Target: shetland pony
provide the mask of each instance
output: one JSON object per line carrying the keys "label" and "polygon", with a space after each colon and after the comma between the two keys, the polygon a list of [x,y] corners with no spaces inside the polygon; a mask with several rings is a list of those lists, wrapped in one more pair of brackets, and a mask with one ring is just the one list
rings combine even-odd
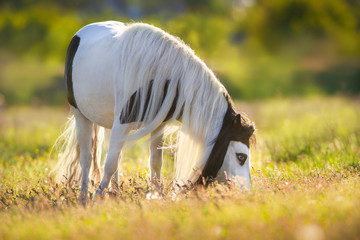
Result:
{"label": "shetland pony", "polygon": [[111,129],[109,148],[104,167],[102,179],[95,195],[103,196],[103,190],[108,187],[112,175],[118,182],[118,164],[124,142],[133,141],[150,134],[150,174],[152,180],[160,179],[162,160],[162,151],[163,139],[170,133],[163,128],[175,122],[181,122],[177,135],[177,150],[175,156],[175,181],[180,184],[205,184],[216,178],[220,181],[237,176],[244,178],[246,185],[250,185],[250,160],[249,141],[255,129],[255,125],[245,117],[237,113],[226,90],[213,73],[194,53],[184,42],[156,27],[140,23],[125,24],[113,21],[90,24],[79,30],[72,39],[68,47],[65,70],[65,79],[68,100],[73,115],[69,120],[66,131],[62,134],[63,146],[59,156],[59,161],[54,171],[58,181],[73,184],[81,179],[81,190],[79,199],[84,202],[87,198],[89,177],[99,182],[101,171],[99,165],[104,128]]}

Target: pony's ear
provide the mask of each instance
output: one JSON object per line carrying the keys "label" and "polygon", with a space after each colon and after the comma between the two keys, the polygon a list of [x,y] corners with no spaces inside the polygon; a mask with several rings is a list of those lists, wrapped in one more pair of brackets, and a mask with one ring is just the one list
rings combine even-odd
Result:
{"label": "pony's ear", "polygon": [[249,136],[253,135],[253,134],[255,130],[255,126],[253,122],[250,122],[252,123],[248,126],[247,131]]}
{"label": "pony's ear", "polygon": [[233,122],[233,127],[240,127],[241,125],[241,118],[240,114],[237,114],[234,119]]}

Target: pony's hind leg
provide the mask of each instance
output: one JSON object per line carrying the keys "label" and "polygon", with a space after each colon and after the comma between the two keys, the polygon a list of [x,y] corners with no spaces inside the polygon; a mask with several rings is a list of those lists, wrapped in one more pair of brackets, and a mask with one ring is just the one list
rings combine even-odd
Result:
{"label": "pony's hind leg", "polygon": [[80,151],[80,164],[82,172],[81,183],[81,189],[79,197],[79,201],[83,204],[86,204],[88,188],[89,176],[89,172],[91,167],[92,157],[92,131],[93,123],[87,119],[84,115],[83,116],[77,108],[71,107],[71,109],[75,117],[76,125],[76,130],[77,140],[79,145]]}
{"label": "pony's hind leg", "polygon": [[129,124],[126,124],[114,123],[113,127],[111,131],[110,139],[109,148],[108,154],[105,163],[104,170],[104,174],[100,184],[94,196],[94,200],[97,196],[103,197],[103,190],[108,187],[110,181],[113,175],[116,171],[118,169],[119,159],[122,148],[124,144],[124,142],[122,138],[124,136],[129,132],[130,128],[129,129]]}

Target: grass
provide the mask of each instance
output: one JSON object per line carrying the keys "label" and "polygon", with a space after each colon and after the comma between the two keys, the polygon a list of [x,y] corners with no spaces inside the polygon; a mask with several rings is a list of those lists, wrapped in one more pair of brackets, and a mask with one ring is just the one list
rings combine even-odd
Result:
{"label": "grass", "polygon": [[51,147],[65,122],[68,113],[65,109],[18,107],[6,109],[1,113],[0,128],[0,239],[96,239],[100,238],[133,239],[315,239],[360,239],[360,233],[360,129],[360,99],[340,97],[319,97],[302,99],[277,99],[247,103],[241,102],[237,103],[239,109],[246,112],[257,125],[257,144],[252,150],[252,190],[242,192],[231,185],[215,184],[207,189],[195,189],[179,196],[179,200],[173,202],[171,190],[172,166],[171,153],[167,152],[163,172],[163,182],[165,195],[163,200],[146,200],[146,194],[149,188],[148,173],[148,148],[143,141],[126,150],[121,165],[121,192],[108,194],[104,200],[84,208],[76,203],[79,189],[55,184],[47,175],[56,162],[56,154],[50,155]]}

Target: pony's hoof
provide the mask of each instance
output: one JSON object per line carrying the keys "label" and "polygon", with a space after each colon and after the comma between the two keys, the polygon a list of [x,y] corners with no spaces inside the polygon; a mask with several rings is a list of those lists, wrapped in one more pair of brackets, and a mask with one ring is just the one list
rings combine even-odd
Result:
{"label": "pony's hoof", "polygon": [[157,191],[151,191],[147,193],[146,198],[148,200],[163,200],[163,194],[162,194]]}
{"label": "pony's hoof", "polygon": [[86,198],[88,197],[79,197],[78,202],[80,204],[84,207],[86,207],[88,199]]}
{"label": "pony's hoof", "polygon": [[85,192],[81,192],[78,198],[78,200],[79,204],[83,205],[85,207],[87,203],[88,198],[87,197],[87,193]]}
{"label": "pony's hoof", "polygon": [[99,188],[98,188],[95,193],[93,198],[93,202],[94,202],[98,199],[103,199],[104,197],[104,195],[101,189]]}

